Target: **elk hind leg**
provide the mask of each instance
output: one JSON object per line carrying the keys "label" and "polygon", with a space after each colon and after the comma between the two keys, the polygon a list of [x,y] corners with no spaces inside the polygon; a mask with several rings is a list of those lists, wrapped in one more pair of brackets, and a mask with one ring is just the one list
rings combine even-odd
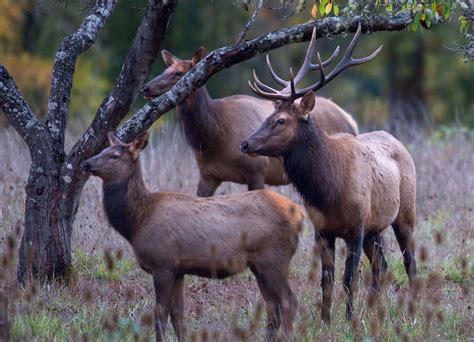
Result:
{"label": "elk hind leg", "polygon": [[414,220],[408,219],[400,219],[391,224],[392,226],[403,257],[404,266],[409,279],[410,286],[413,286],[413,282],[415,278],[417,273],[416,268],[416,263],[414,255],[414,243],[412,234],[414,229]]}
{"label": "elk hind leg", "polygon": [[372,277],[372,282],[371,287],[373,291],[378,292],[379,288],[379,283],[381,279],[385,274],[387,270],[387,263],[383,253],[382,246],[382,237],[380,233],[372,233],[374,234],[369,234],[364,237],[363,248],[365,253],[369,260],[371,265]]}
{"label": "elk hind leg", "polygon": [[344,278],[343,282],[347,297],[346,302],[346,319],[350,320],[352,318],[353,310],[353,292],[354,282],[358,267],[362,250],[363,236],[361,232],[351,240],[346,242],[347,246],[348,254],[346,258],[345,267]]}
{"label": "elk hind leg", "polygon": [[281,324],[283,311],[283,300],[285,288],[285,284],[282,281],[283,277],[274,272],[271,267],[259,265],[259,267],[250,267],[255,276],[256,276],[259,288],[265,303],[267,316],[267,323],[265,337],[265,341],[276,341],[279,328]]}

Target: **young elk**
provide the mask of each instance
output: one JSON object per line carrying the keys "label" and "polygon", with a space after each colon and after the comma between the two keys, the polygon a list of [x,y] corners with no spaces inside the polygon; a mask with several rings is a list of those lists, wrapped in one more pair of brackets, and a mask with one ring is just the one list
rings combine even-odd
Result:
{"label": "young elk", "polygon": [[[244,153],[283,158],[285,170],[302,197],[315,230],[316,242],[321,245],[322,275],[321,282],[323,293],[322,320],[330,323],[330,307],[334,276],[335,238],[343,238],[348,246],[343,283],[347,294],[346,317],[351,319],[353,298],[352,288],[362,249],[370,260],[372,268],[372,286],[376,291],[378,279],[387,266],[380,244],[380,233],[391,224],[404,257],[404,264],[411,284],[416,274],[412,237],[415,221],[416,172],[412,158],[402,144],[390,134],[382,131],[368,133],[355,136],[344,134],[329,136],[322,131],[317,120],[308,114],[318,102],[314,93],[348,67],[368,62],[380,52],[381,47],[370,56],[358,59],[351,57],[362,32],[360,27],[339,64],[327,76],[322,66],[320,70],[320,81],[304,89],[296,89],[292,79],[283,91],[271,90],[256,79],[251,86],[254,92],[277,103],[275,110],[255,132],[240,145]],[[304,74],[307,70],[305,64],[298,74]],[[303,97],[299,104],[293,102],[298,97]],[[322,64],[318,53],[319,64]]]}
{"label": "young elk", "polygon": [[145,187],[138,158],[147,143],[147,133],[127,145],[109,132],[110,146],[97,155],[82,163],[81,168],[86,172],[99,177],[103,180],[103,204],[111,226],[130,243],[140,266],[153,276],[156,298],[155,326],[157,340],[162,341],[169,316],[179,341],[183,338],[183,282],[186,274],[212,278],[224,278],[242,272],[248,267],[255,275],[267,308],[268,321],[266,333],[266,340],[275,340],[281,321],[286,334],[291,335],[293,319],[296,311],[297,303],[288,282],[288,267],[297,247],[299,230],[304,216],[302,208],[286,198],[271,191],[261,190],[236,195],[201,198],[178,193],[166,192],[150,193]]}
{"label": "young elk", "polygon": [[[264,184],[279,185],[288,183],[281,161],[277,159],[264,157],[252,158],[242,154],[238,148],[239,143],[259,126],[264,120],[264,114],[273,110],[272,102],[244,95],[239,95],[218,99],[212,99],[209,95],[207,90],[205,86],[195,90],[181,103],[177,107],[177,114],[183,125],[186,138],[193,150],[200,172],[200,178],[196,195],[204,197],[212,196],[219,185],[225,181],[229,181],[248,185],[249,190],[260,189],[264,188]],[[143,86],[140,93],[147,98],[152,98],[158,96],[167,91],[187,72],[205,56],[205,49],[201,47],[195,53],[192,60],[182,60],[165,50],[162,51],[163,60],[168,67],[163,73]],[[331,101],[318,97],[319,106],[311,114],[321,123],[320,128],[329,134],[340,132],[346,132],[354,135],[358,133],[357,125],[351,116]],[[327,61],[327,65],[334,59],[335,55]],[[312,65],[316,70],[320,66]]]}

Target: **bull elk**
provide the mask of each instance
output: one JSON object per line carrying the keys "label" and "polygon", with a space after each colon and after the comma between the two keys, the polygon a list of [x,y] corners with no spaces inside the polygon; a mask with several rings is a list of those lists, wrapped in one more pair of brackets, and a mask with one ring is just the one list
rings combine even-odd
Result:
{"label": "bull elk", "polygon": [[[346,318],[351,319],[353,298],[352,288],[362,249],[371,262],[373,290],[378,288],[378,278],[388,268],[380,244],[380,234],[388,225],[392,226],[404,258],[404,264],[411,285],[416,274],[412,236],[415,222],[416,173],[412,157],[402,144],[389,133],[381,131],[367,133],[356,136],[345,134],[330,136],[321,131],[317,118],[308,115],[318,103],[314,93],[333,79],[346,68],[370,61],[381,51],[381,47],[366,58],[355,59],[351,56],[361,35],[360,25],[355,35],[342,59],[332,71],[326,74],[319,53],[320,81],[301,90],[295,87],[296,77],[287,82],[283,90],[278,91],[264,85],[255,77],[251,87],[255,93],[276,103],[275,110],[254,133],[241,144],[241,149],[244,153],[283,158],[284,167],[289,178],[303,198],[307,211],[314,226],[317,243],[321,245],[322,275],[321,282],[323,294],[322,319],[330,323],[330,310],[334,276],[335,238],[343,238],[348,246],[343,283],[347,294],[346,307]],[[297,74],[303,76],[309,69],[306,62]],[[299,104],[293,102],[298,98],[302,98]],[[308,51],[309,59],[313,51]]]}
{"label": "bull elk", "polygon": [[[216,99],[211,98],[205,86],[195,90],[181,103],[177,105],[177,114],[182,123],[187,141],[193,150],[200,173],[200,177],[196,195],[204,197],[212,196],[220,184],[225,181],[247,184],[249,190],[260,189],[264,188],[264,184],[275,185],[281,185],[289,183],[280,160],[266,157],[252,158],[242,154],[238,148],[239,143],[259,126],[265,120],[265,114],[273,110],[272,102],[245,95],[239,95]],[[153,79],[142,87],[141,94],[148,99],[155,97],[167,91],[187,72],[205,56],[205,49],[201,47],[195,53],[191,60],[182,60],[163,49],[161,53],[167,68],[162,74]],[[319,105],[311,114],[320,124],[321,129],[330,134],[341,132],[346,132],[356,135],[358,131],[357,124],[348,113],[332,102],[323,98],[318,98]],[[334,55],[327,61],[327,65],[334,59]]]}
{"label": "bull elk", "polygon": [[183,294],[184,276],[188,274],[213,278],[223,278],[234,275],[250,268],[256,278],[267,308],[266,340],[275,340],[281,321],[285,333],[290,336],[297,306],[297,302],[288,282],[288,267],[298,245],[298,233],[304,217],[303,209],[283,196],[267,190],[259,190],[241,194],[208,198],[198,198],[190,195],[168,192],[149,193],[144,184],[138,154],[146,147],[148,137],[146,133],[127,145],[109,132],[110,146],[97,155],[83,162],[81,166],[83,171],[102,178],[103,184],[103,203],[108,220],[114,229],[130,242],[140,267],[153,276],[156,299],[155,324],[157,341],[162,341],[169,316],[179,341],[183,338]]}

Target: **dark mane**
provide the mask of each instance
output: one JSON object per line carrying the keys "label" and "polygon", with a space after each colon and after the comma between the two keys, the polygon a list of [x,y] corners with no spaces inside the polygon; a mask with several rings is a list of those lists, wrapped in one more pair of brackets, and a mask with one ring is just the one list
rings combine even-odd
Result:
{"label": "dark mane", "polygon": [[295,140],[288,152],[284,157],[284,163],[285,169],[290,179],[305,201],[310,204],[321,210],[332,208],[336,206],[339,201],[341,194],[341,189],[344,183],[344,179],[342,175],[342,165],[339,165],[339,160],[335,155],[336,151],[332,149],[328,146],[326,136],[313,121],[310,115],[308,120],[299,124]]}
{"label": "dark mane", "polygon": [[147,197],[142,194],[149,194],[143,182],[139,161],[137,161],[136,167],[129,179],[122,183],[108,185],[103,182],[103,204],[109,222],[116,231],[130,242],[136,230],[140,225],[140,211],[141,205]]}
{"label": "dark mane", "polygon": [[195,94],[190,95],[187,99],[177,106],[177,112],[180,120],[182,121],[187,141],[194,150],[203,151],[209,150],[218,146],[218,134],[221,129],[219,122],[216,118],[217,113],[214,112],[213,103],[214,100],[210,97],[205,86],[195,90]]}

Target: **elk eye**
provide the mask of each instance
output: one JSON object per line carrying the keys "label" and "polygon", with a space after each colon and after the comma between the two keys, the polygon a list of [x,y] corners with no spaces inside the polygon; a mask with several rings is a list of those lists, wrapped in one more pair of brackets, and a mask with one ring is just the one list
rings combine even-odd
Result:
{"label": "elk eye", "polygon": [[119,155],[115,154],[111,154],[109,158],[113,160],[117,160],[119,157]]}
{"label": "elk eye", "polygon": [[286,122],[287,121],[283,118],[281,118],[277,120],[277,124],[282,125],[284,125]]}
{"label": "elk eye", "polygon": [[177,76],[182,76],[183,74],[183,72],[179,71],[178,71],[174,74]]}

